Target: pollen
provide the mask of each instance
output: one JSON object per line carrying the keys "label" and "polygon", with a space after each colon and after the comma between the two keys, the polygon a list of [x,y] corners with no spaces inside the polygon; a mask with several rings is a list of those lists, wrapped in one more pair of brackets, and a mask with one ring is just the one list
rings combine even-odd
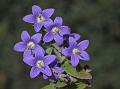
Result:
{"label": "pollen", "polygon": [[51,32],[55,34],[58,33],[59,33],[60,29],[57,27],[53,27],[51,31]]}
{"label": "pollen", "polygon": [[39,15],[36,19],[37,23],[41,23],[45,21],[45,19],[40,13]]}
{"label": "pollen", "polygon": [[43,67],[44,66],[44,62],[41,60],[40,60],[36,62],[36,66],[39,68]]}
{"label": "pollen", "polygon": [[75,47],[72,51],[73,55],[74,54],[81,52],[76,48]]}
{"label": "pollen", "polygon": [[35,46],[34,42],[31,41],[27,43],[27,48],[31,48],[31,49],[35,47]]}

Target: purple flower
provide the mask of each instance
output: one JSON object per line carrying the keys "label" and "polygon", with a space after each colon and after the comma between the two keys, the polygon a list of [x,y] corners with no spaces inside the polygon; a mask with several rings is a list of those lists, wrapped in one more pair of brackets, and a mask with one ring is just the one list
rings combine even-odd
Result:
{"label": "purple flower", "polygon": [[31,37],[30,36],[27,31],[23,31],[21,35],[21,37],[22,41],[15,44],[14,49],[15,51],[20,52],[24,52],[24,53],[28,51],[28,50],[32,51],[36,51],[41,50],[43,51],[43,48],[37,44],[40,42],[42,36],[43,35],[39,33],[35,34]]}
{"label": "purple flower", "polygon": [[30,73],[30,77],[33,78],[34,78],[40,74],[40,73],[44,73],[42,74],[46,76],[51,76],[52,74],[51,70],[49,66],[56,58],[56,56],[54,55],[50,55],[44,56],[44,52],[40,50],[38,50],[40,51],[35,54],[35,57],[34,57],[30,55],[29,54],[24,57],[23,61],[27,64],[31,66],[32,66]]}
{"label": "purple flower", "polygon": [[35,5],[33,5],[32,8],[32,14],[27,15],[23,17],[23,20],[26,22],[34,24],[34,28],[36,32],[39,32],[44,24],[46,23],[46,24],[50,21],[52,20],[50,18],[54,12],[54,9],[52,8],[46,9],[42,11],[42,10],[39,6]]}
{"label": "purple flower", "polygon": [[45,42],[49,42],[53,40],[54,39],[58,45],[64,44],[63,43],[63,35],[68,34],[70,34],[70,28],[67,26],[62,26],[63,21],[61,17],[56,17],[53,23],[53,21],[48,22],[50,23],[45,23],[45,25],[44,25],[47,31],[47,32],[44,37],[43,40]]}
{"label": "purple flower", "polygon": [[70,37],[69,40],[69,47],[62,50],[62,54],[68,57],[71,57],[71,63],[73,67],[76,67],[78,65],[79,61],[79,59],[84,60],[86,61],[90,59],[88,53],[84,51],[88,46],[89,45],[89,41],[87,40],[81,41],[81,42],[77,44],[76,40],[72,37]]}

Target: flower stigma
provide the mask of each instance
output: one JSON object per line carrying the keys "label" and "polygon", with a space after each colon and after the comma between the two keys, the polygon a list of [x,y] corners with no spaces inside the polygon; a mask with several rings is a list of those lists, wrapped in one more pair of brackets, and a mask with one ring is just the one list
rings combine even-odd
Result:
{"label": "flower stigma", "polygon": [[51,31],[53,34],[59,33],[60,29],[57,27],[53,27]]}
{"label": "flower stigma", "polygon": [[31,49],[35,47],[35,46],[34,42],[31,41],[27,43],[27,48],[30,48]]}
{"label": "flower stigma", "polygon": [[41,15],[43,14],[39,14],[37,18],[36,19],[37,23],[41,23],[45,21],[45,18]]}
{"label": "flower stigma", "polygon": [[75,47],[72,51],[73,55],[74,54],[81,52],[76,48]]}
{"label": "flower stigma", "polygon": [[44,62],[42,60],[38,60],[40,61],[37,61],[36,65],[39,69],[40,68],[44,66]]}

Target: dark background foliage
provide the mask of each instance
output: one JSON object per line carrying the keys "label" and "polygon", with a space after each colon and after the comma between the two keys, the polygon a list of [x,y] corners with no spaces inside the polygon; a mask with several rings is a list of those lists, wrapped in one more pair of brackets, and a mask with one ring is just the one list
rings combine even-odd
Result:
{"label": "dark background foliage", "polygon": [[31,13],[31,6],[35,4],[39,5],[43,8],[54,7],[56,10],[52,18],[56,16],[62,16],[64,20],[64,24],[68,25],[71,27],[72,31],[81,34],[81,40],[85,39],[89,39],[90,41],[90,45],[88,51],[91,56],[91,61],[85,63],[90,65],[92,69],[93,80],[92,87],[91,89],[120,89],[120,71],[119,67],[120,63],[120,0],[0,0],[0,89],[39,89],[47,83],[47,82],[39,77],[35,79],[30,79],[29,76],[30,67],[26,65],[22,62],[22,54],[17,52],[13,51],[13,48],[14,44],[20,40],[20,35],[22,31],[27,29],[32,34],[34,34],[34,32],[31,25],[27,24],[22,21],[22,17],[27,14]]}

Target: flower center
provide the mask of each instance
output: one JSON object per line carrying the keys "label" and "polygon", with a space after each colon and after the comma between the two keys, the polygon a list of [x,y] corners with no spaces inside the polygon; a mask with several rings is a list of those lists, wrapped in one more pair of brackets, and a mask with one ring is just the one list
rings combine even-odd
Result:
{"label": "flower center", "polygon": [[75,47],[72,51],[73,55],[74,54],[81,52],[76,48]]}
{"label": "flower center", "polygon": [[31,41],[27,43],[27,48],[30,48],[31,49],[35,47],[35,46],[34,42]]}
{"label": "flower center", "polygon": [[41,60],[40,60],[36,62],[36,66],[39,68],[43,67],[44,66],[44,62]]}
{"label": "flower center", "polygon": [[45,18],[41,15],[43,14],[39,14],[37,18],[36,19],[37,23],[41,23],[45,21]]}
{"label": "flower center", "polygon": [[53,27],[51,31],[53,34],[59,33],[60,29],[57,27]]}

